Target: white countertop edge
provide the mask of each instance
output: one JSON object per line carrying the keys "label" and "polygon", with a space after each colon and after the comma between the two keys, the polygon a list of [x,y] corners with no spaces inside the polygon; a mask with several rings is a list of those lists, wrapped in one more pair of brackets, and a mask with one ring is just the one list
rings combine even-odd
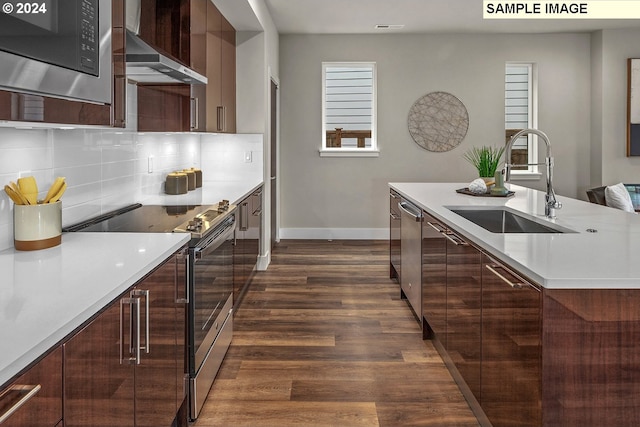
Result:
{"label": "white countertop edge", "polygon": [[243,200],[252,194],[256,191],[261,187],[263,186],[263,182],[260,182],[257,184],[248,191],[234,201],[232,202],[236,204]]}

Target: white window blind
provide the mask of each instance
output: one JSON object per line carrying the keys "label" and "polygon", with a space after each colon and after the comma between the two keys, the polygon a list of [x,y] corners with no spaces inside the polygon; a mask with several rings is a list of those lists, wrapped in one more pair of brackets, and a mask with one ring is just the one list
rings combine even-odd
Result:
{"label": "white window blind", "polygon": [[[505,142],[508,142],[517,131],[528,128],[535,128],[537,124],[535,115],[536,101],[536,94],[535,69],[533,63],[507,63],[505,67]],[[537,163],[537,137],[530,135],[521,136],[513,145],[512,155],[509,161],[513,164],[530,164]],[[514,168],[515,171],[525,174],[539,175],[537,166],[523,166]]]}
{"label": "white window blind", "polygon": [[[530,117],[532,112],[530,110],[531,106],[530,98],[531,94],[531,64],[507,64],[505,74],[505,129],[523,129],[531,127]],[[514,143],[514,148],[524,149],[528,149],[528,138],[524,136]]]}
{"label": "white window blind", "polygon": [[323,63],[323,149],[340,150],[357,150],[370,151],[376,149],[375,132],[376,125],[375,120],[376,115],[375,108],[375,63]]}

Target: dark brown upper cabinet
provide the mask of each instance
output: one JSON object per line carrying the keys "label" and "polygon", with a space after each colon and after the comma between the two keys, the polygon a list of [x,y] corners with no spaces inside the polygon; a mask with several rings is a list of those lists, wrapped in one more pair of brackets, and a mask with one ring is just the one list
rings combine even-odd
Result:
{"label": "dark brown upper cabinet", "polygon": [[[143,10],[145,1],[153,3],[142,16],[140,36],[148,43],[174,57],[195,71],[206,76],[208,80],[207,85],[153,84],[138,84],[138,131],[175,131],[220,132],[234,133],[236,129],[236,31],[210,0],[194,0],[177,2],[168,0],[143,0]],[[154,22],[149,22],[151,15],[157,16]],[[164,106],[159,106],[156,102],[163,102]]]}
{"label": "dark brown upper cabinet", "polygon": [[196,70],[205,74],[208,79],[207,87],[192,86],[192,108],[194,108],[194,131],[215,132],[236,133],[236,33],[234,28],[220,12],[210,0],[192,0],[191,51],[190,66]]}

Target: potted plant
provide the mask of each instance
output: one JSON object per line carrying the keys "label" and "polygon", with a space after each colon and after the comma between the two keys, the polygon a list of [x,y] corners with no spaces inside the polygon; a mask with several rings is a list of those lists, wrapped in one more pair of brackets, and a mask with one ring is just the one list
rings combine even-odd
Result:
{"label": "potted plant", "polygon": [[477,170],[480,178],[488,178],[484,181],[491,181],[494,179],[495,173],[500,163],[506,147],[497,147],[483,146],[481,147],[473,147],[464,154],[464,158],[474,166]]}

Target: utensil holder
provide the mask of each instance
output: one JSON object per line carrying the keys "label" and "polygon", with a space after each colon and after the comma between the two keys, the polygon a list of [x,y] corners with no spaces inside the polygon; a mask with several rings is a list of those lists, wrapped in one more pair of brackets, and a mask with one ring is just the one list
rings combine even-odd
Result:
{"label": "utensil holder", "polygon": [[61,244],[62,228],[62,201],[52,203],[48,203],[33,205],[14,205],[14,245],[17,250],[26,251],[36,250],[50,248]]}

